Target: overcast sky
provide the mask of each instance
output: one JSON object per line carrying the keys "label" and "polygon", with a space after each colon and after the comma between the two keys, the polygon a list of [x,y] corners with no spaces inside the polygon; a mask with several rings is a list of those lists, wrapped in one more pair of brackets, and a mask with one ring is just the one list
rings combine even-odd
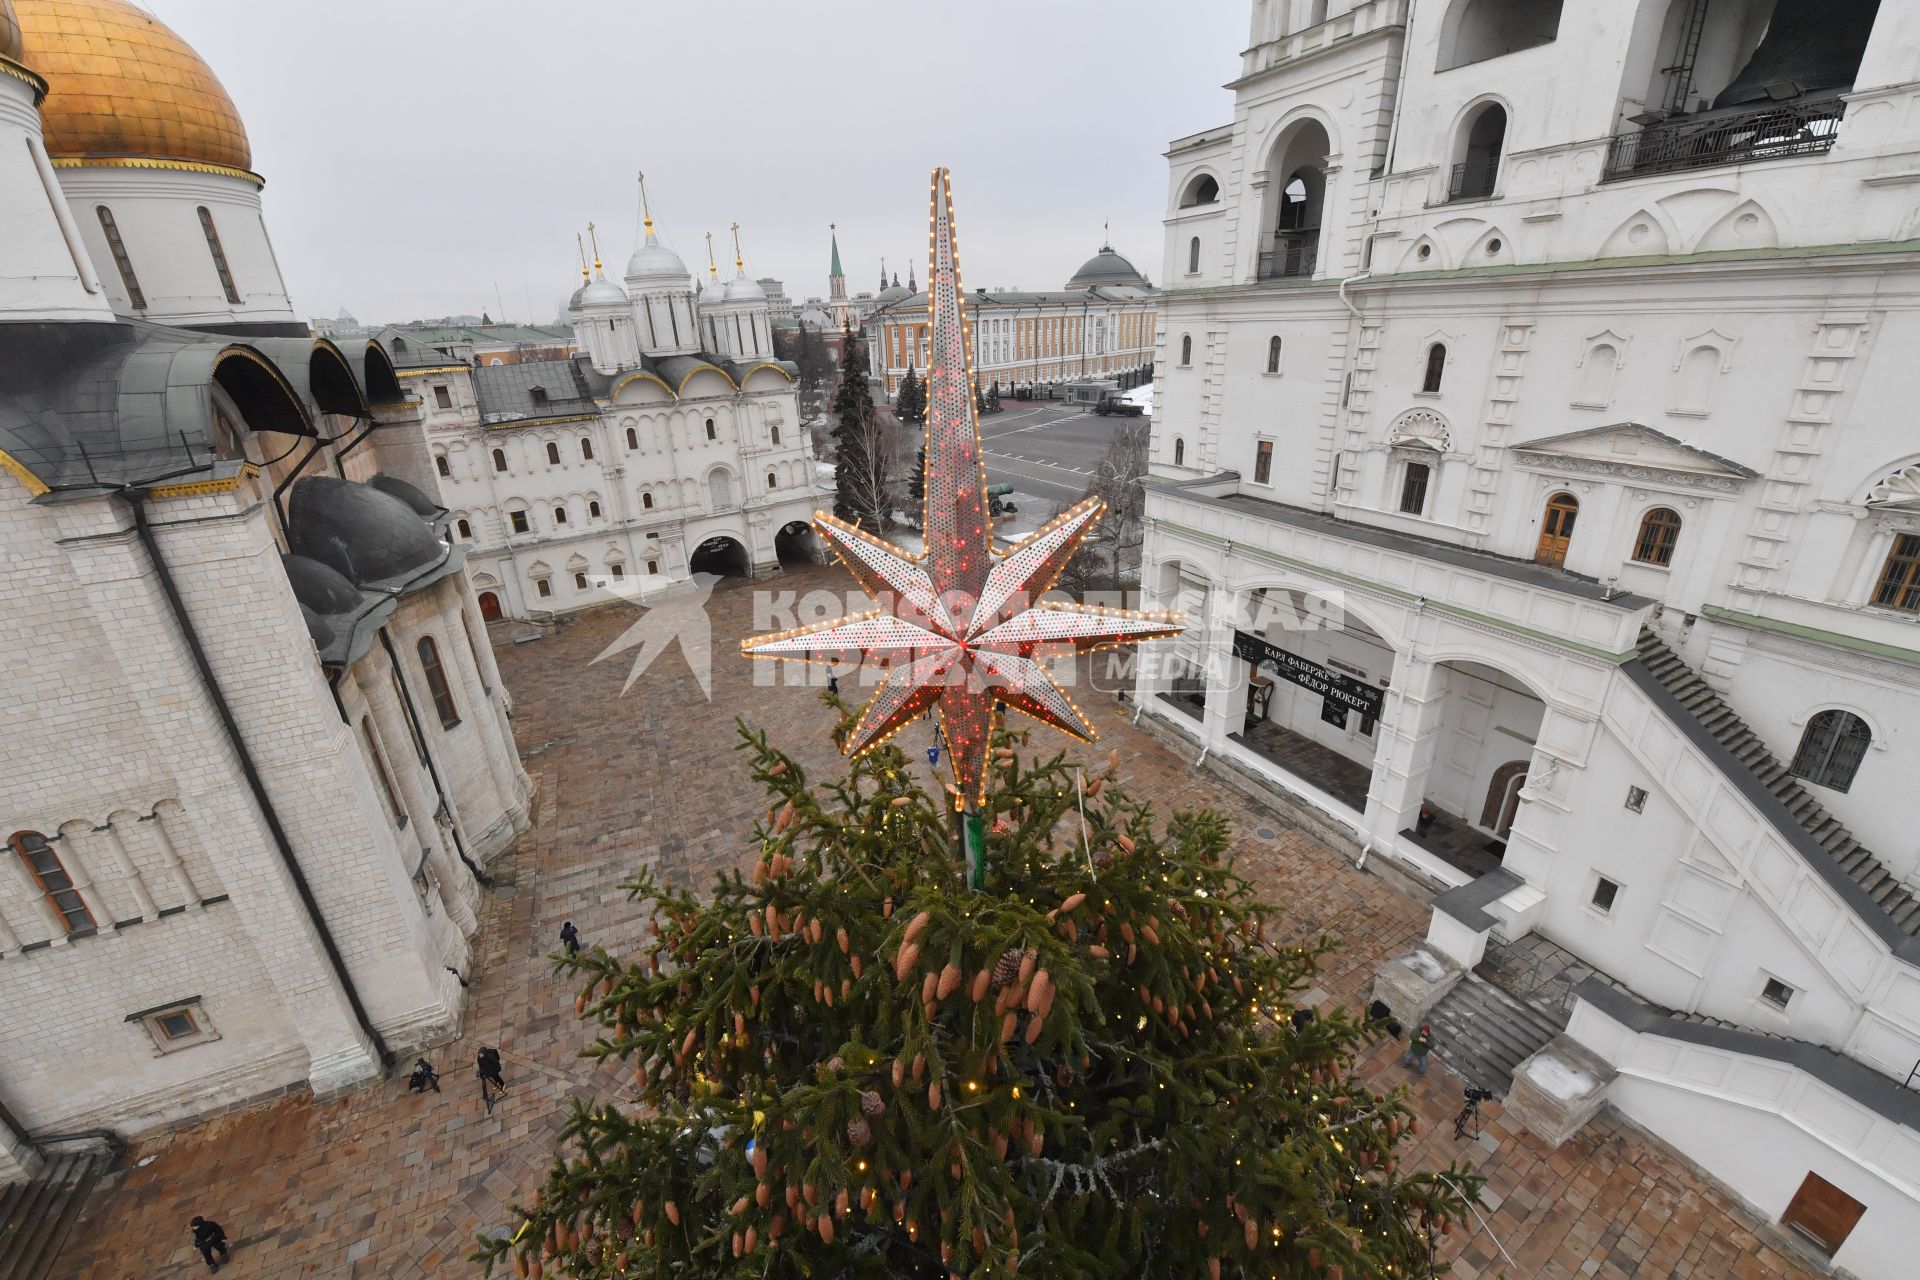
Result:
{"label": "overcast sky", "polygon": [[925,276],[927,174],[935,163],[952,167],[967,286],[1057,288],[1098,246],[1108,217],[1115,246],[1157,281],[1168,141],[1231,119],[1231,96],[1219,87],[1235,75],[1248,20],[1246,0],[1012,0],[710,0],[695,4],[569,0],[331,0],[317,7],[274,0],[141,0],[203,54],[245,118],[276,248],[300,316],[331,316],[344,306],[364,322],[396,321],[467,312],[550,321],[578,279],[574,234],[595,221],[610,275],[621,274],[638,230],[636,171],[645,170],[659,233],[703,271],[707,230],[728,273],[727,227],[738,221],[751,274],[781,278],[794,300],[826,293],[829,223],[836,223],[851,292],[875,288],[882,255],[905,283],[909,261]]}

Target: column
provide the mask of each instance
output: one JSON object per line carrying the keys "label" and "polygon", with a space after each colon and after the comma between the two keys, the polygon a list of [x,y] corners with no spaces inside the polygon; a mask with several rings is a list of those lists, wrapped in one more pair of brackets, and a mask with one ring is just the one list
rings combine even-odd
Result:
{"label": "column", "polygon": [[1390,842],[1397,833],[1415,826],[1441,732],[1448,686],[1447,674],[1437,664],[1398,650],[1379,728],[1381,736],[1370,780],[1365,821],[1366,831],[1377,839]]}
{"label": "column", "polygon": [[1236,627],[1245,615],[1248,597],[1247,592],[1216,585],[1208,594],[1203,652],[1205,656],[1204,673],[1206,683],[1205,738],[1210,751],[1224,747],[1229,735],[1241,733],[1245,726],[1250,664],[1234,655],[1232,645]]}
{"label": "column", "polygon": [[[1599,726],[1594,720],[1547,705],[1502,861],[1504,866],[1539,888],[1547,888],[1555,866],[1563,828],[1578,805],[1589,812],[1608,812],[1608,797],[1575,794],[1587,778],[1584,764]],[[1620,805],[1625,793],[1611,798],[1611,806]]]}
{"label": "column", "polygon": [[169,829],[167,811],[156,805],[150,819],[158,847],[182,897],[182,902],[193,910],[199,910],[205,896],[195,884],[174,839],[174,833]]}
{"label": "column", "polygon": [[121,832],[111,816],[106,825],[95,829],[95,833],[103,833],[108,854],[126,885],[143,919],[158,918],[158,908],[142,877],[128,853]]}
{"label": "column", "polygon": [[375,677],[357,681],[372,717],[376,738],[400,794],[401,802],[410,819],[408,833],[413,839],[402,841],[403,845],[424,845],[441,887],[441,898],[448,915],[464,935],[471,935],[478,928],[472,905],[477,889],[476,881],[447,846],[446,836],[435,819],[441,806],[427,783],[424,764],[413,747],[413,738],[391,681]]}

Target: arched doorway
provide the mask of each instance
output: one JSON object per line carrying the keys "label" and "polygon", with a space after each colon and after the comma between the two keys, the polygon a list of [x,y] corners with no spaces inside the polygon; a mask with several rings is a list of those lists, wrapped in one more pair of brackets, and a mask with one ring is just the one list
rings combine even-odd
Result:
{"label": "arched doorway", "polygon": [[794,521],[783,527],[775,537],[776,556],[782,565],[818,564],[821,559],[817,540],[811,526],[803,521]]}
{"label": "arched doorway", "polygon": [[499,621],[503,616],[503,611],[497,594],[492,591],[483,591],[478,594],[478,603],[483,621],[488,622]]}
{"label": "arched doorway", "polygon": [[1579,509],[1579,501],[1571,493],[1560,491],[1549,497],[1543,514],[1535,558],[1536,563],[1558,567],[1564,565]]}
{"label": "arched doorway", "polygon": [[1257,278],[1305,277],[1315,275],[1326,182],[1326,161],[1332,147],[1324,126],[1308,119],[1291,128],[1275,145],[1268,162],[1269,207],[1263,218],[1270,242],[1260,245]]}
{"label": "arched doorway", "polygon": [[722,534],[707,539],[698,546],[690,560],[689,567],[691,573],[705,573],[725,577],[751,577],[751,560],[744,546],[734,538]]}
{"label": "arched doorway", "polygon": [[1498,766],[1492,775],[1483,807],[1479,826],[1491,831],[1498,839],[1505,839],[1511,829],[1520,800],[1520,793],[1526,781],[1529,762],[1521,759]]}

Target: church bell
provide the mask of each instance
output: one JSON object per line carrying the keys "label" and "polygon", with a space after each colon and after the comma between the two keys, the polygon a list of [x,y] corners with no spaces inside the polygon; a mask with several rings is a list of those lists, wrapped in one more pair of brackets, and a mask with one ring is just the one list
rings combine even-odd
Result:
{"label": "church bell", "polygon": [[1880,0],[1777,0],[1766,34],[1741,71],[1713,101],[1714,110],[1817,96],[1851,88],[1864,55]]}

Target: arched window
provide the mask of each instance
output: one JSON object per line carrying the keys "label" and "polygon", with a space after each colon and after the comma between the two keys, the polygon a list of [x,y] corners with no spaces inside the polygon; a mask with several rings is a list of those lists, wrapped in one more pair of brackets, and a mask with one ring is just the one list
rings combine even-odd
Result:
{"label": "arched window", "polygon": [[1876,606],[1898,609],[1908,612],[1920,612],[1920,533],[1897,533],[1877,581],[1871,603]]}
{"label": "arched window", "polygon": [[483,591],[478,594],[478,602],[483,622],[490,622],[499,620],[504,614],[497,594],[491,591]]}
{"label": "arched window", "polygon": [[629,450],[636,450],[638,447],[637,432],[634,427],[627,427],[625,433],[626,443]]}
{"label": "arched window", "polygon": [[493,467],[496,472],[505,472],[507,468],[506,458],[502,449],[494,448],[491,454]]}
{"label": "arched window", "polygon": [[95,928],[95,920],[83,897],[74,884],[47,838],[39,832],[23,831],[12,836],[9,842],[68,934],[88,932]]}
{"label": "arched window", "polygon": [[1425,393],[1438,393],[1441,389],[1447,353],[1445,344],[1436,342],[1428,348],[1421,391]]}
{"label": "arched window", "polygon": [[1181,342],[1181,355],[1180,362],[1183,367],[1191,364],[1192,354],[1192,339],[1190,335],[1183,335]]}
{"label": "arched window", "polygon": [[99,205],[96,211],[109,248],[128,295],[130,306],[136,310],[146,310],[147,303],[136,276],[133,265],[111,210],[106,205]]}
{"label": "arched window", "polygon": [[1638,562],[1661,566],[1670,565],[1682,522],[1678,514],[1670,508],[1661,507],[1648,510],[1642,519],[1636,539],[1632,559]]}
{"label": "arched window", "polygon": [[1459,0],[1442,18],[1436,71],[1444,71],[1550,43],[1556,40],[1563,0]]}
{"label": "arched window", "polygon": [[1202,173],[1192,180],[1187,187],[1180,201],[1180,207],[1186,208],[1215,203],[1219,198],[1219,184],[1212,175]]}
{"label": "arched window", "polygon": [[1272,374],[1280,372],[1280,364],[1283,344],[1280,335],[1270,336],[1267,352],[1267,373]]}
{"label": "arched window", "polygon": [[1582,365],[1575,404],[1590,407],[1606,407],[1611,402],[1611,391],[1618,364],[1619,351],[1611,343],[1599,343],[1590,349]]}
{"label": "arched window", "polygon": [[732,506],[730,478],[729,473],[722,469],[715,469],[709,476],[709,492],[711,508],[716,511]]}
{"label": "arched window", "polygon": [[712,418],[707,418],[704,425],[705,427],[706,438],[710,441],[717,440],[717,432],[715,420]]}
{"label": "arched window", "polygon": [[1486,199],[1495,193],[1507,121],[1505,109],[1498,103],[1488,102],[1479,107],[1463,126],[1455,148],[1455,162],[1451,170],[1448,192],[1448,200]]}
{"label": "arched window", "polygon": [[552,519],[555,526],[565,526],[568,522],[568,511],[564,505],[557,504],[552,509]]}
{"label": "arched window", "polygon": [[1794,776],[1843,793],[1848,791],[1871,742],[1871,730],[1862,718],[1844,710],[1829,709],[1813,716],[1808,722],[1790,771]]}
{"label": "arched window", "polygon": [[642,493],[641,498],[643,509],[651,509],[655,506],[652,493]]}
{"label": "arched window", "polygon": [[601,517],[601,504],[597,500],[588,502],[588,514],[591,519],[597,519]]}
{"label": "arched window", "polygon": [[775,472],[769,471],[766,476],[767,484],[767,488],[770,490],[777,488],[777,482]]}
{"label": "arched window", "polygon": [[650,576],[654,576],[658,574],[657,562],[649,559],[646,563],[646,573]]}
{"label": "arched window", "polygon": [[1173,465],[1184,465],[1184,439],[1176,436],[1173,447]]}
{"label": "arched window", "polygon": [[458,536],[465,540],[471,540],[473,536],[471,525],[468,519],[462,518],[456,521],[456,528]]}
{"label": "arched window", "polygon": [[1712,396],[1724,359],[1719,348],[1711,345],[1701,345],[1693,348],[1686,356],[1681,365],[1674,412],[1692,415],[1704,415],[1710,411]]}
{"label": "arched window", "polygon": [[210,210],[202,205],[197,211],[207,245],[226,298],[230,305],[240,305],[243,300],[237,289]]}
{"label": "arched window", "polygon": [[447,677],[442,665],[436,643],[431,636],[420,638],[417,647],[418,656],[434,706],[443,729],[449,730],[458,725],[460,720]]}
{"label": "arched window", "polygon": [[1545,506],[1535,558],[1537,563],[1553,566],[1564,565],[1579,510],[1578,500],[1572,494],[1562,491],[1550,496]]}
{"label": "arched window", "polygon": [[549,441],[546,445],[546,453],[548,461],[550,465],[558,465],[560,462],[559,450],[557,442]]}
{"label": "arched window", "polygon": [[1200,238],[1196,236],[1190,239],[1187,270],[1189,274],[1199,273],[1201,245]]}
{"label": "arched window", "polygon": [[436,454],[435,459],[435,465],[437,474],[442,477],[451,477],[449,458],[443,454]]}
{"label": "arched window", "polygon": [[594,456],[592,444],[590,438],[582,437],[579,442],[581,455],[584,460],[592,460]]}
{"label": "arched window", "polygon": [[777,425],[770,428],[770,441],[771,445],[776,446],[780,445],[781,439],[780,429]]}

